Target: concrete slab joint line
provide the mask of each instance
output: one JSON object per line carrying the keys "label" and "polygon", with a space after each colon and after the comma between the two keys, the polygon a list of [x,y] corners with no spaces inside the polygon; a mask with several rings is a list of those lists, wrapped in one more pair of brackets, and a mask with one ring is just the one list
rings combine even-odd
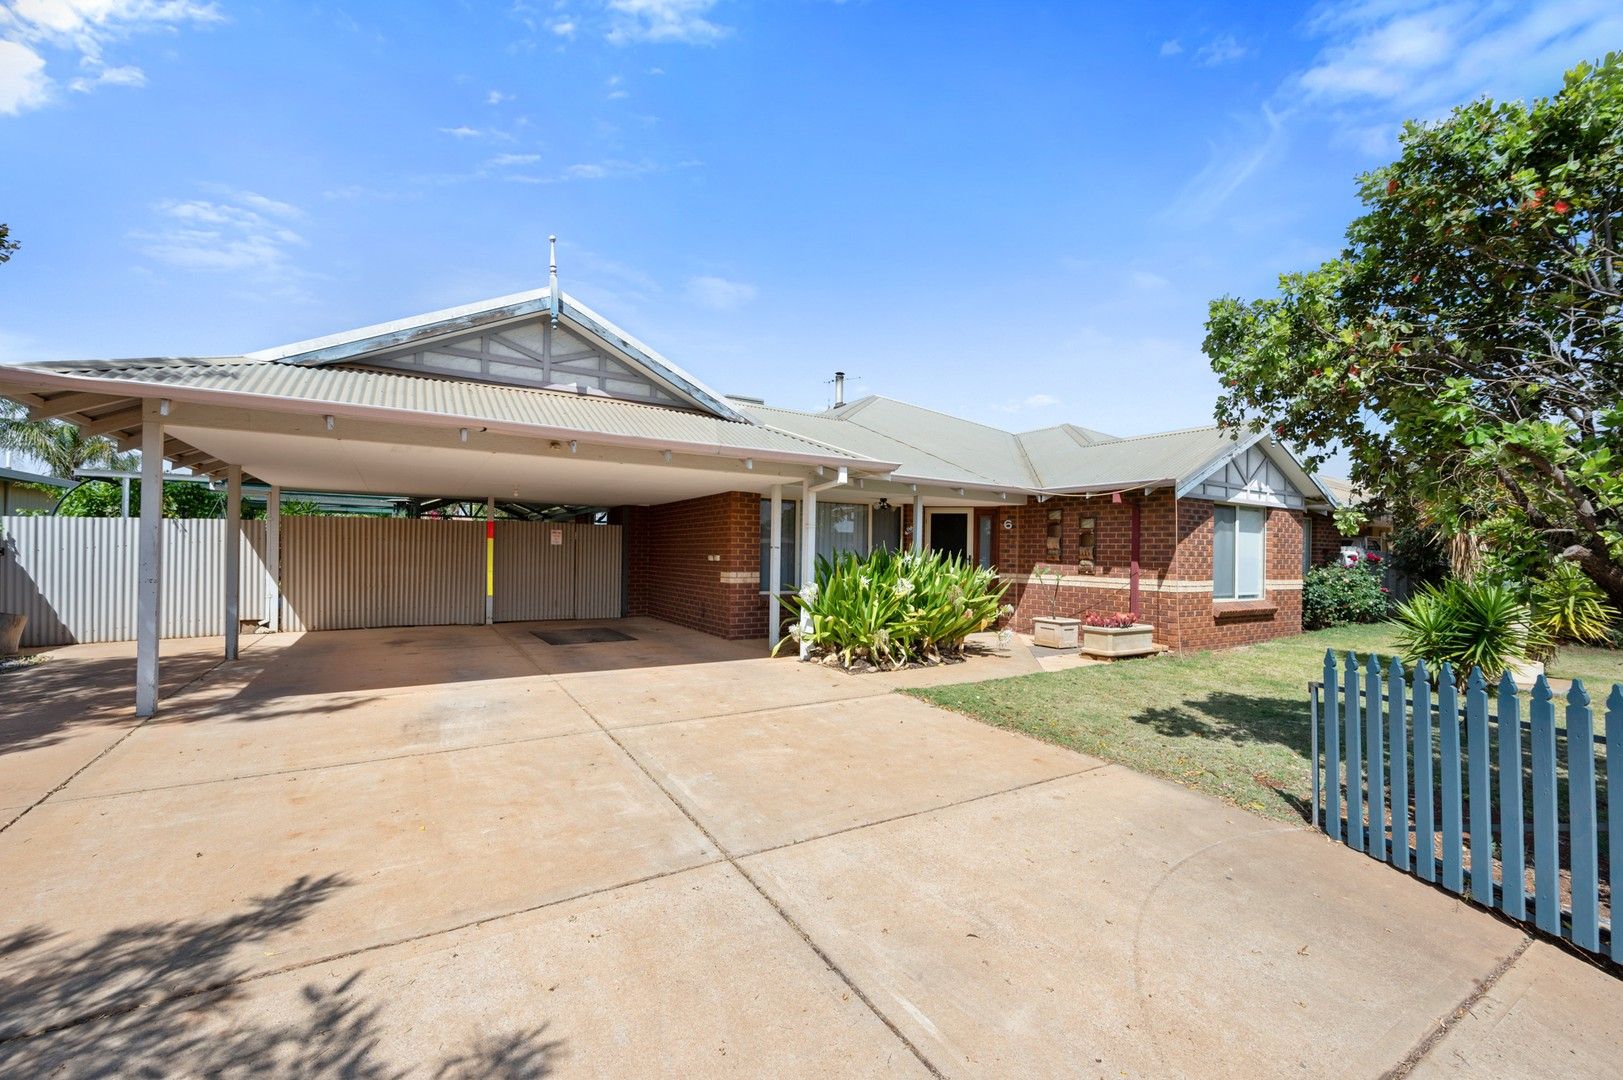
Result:
{"label": "concrete slab joint line", "polygon": [[[23,808],[13,817],[0,825],[0,833],[4,833],[19,821],[65,788],[86,771],[115,751],[132,736],[152,721],[154,717],[148,716],[140,719],[108,746],[75,769],[65,778],[37,799]],[[193,687],[204,681],[221,667],[231,662],[223,657],[175,690],[171,698],[178,698]],[[246,647],[250,648],[256,643],[257,639],[251,639]]]}
{"label": "concrete slab joint line", "polygon": [[[554,677],[554,682],[564,690],[614,744],[705,838],[723,856],[726,861],[802,940],[832,973],[836,975],[877,1019],[894,1035],[932,1076],[942,1079],[945,1075],[900,1028],[809,935],[759,883],[697,818],[624,744],[611,729],[602,724],[594,712],[570,692],[568,687]],[[509,646],[517,650],[517,646],[508,640]]]}
{"label": "concrete slab joint line", "polygon": [[1529,935],[1523,938],[1515,950],[1503,960],[1446,1016],[1395,1066],[1381,1076],[1381,1080],[1405,1080],[1447,1036],[1452,1029],[1482,1001],[1527,952],[1536,939]]}

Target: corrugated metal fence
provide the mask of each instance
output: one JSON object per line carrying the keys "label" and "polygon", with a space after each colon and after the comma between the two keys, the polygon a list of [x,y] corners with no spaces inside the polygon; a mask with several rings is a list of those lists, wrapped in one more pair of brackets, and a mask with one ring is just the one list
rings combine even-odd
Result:
{"label": "corrugated metal fence", "polygon": [[[22,642],[25,646],[129,640],[136,635],[137,519],[28,517],[0,517],[0,610],[28,615]],[[223,632],[224,549],[225,521],[204,519],[164,520],[164,568],[160,633],[166,637],[218,635]],[[241,612],[244,619],[262,619],[265,614],[270,584],[264,561],[265,529],[262,521],[243,522],[241,566]]]}
{"label": "corrugated metal fence", "polygon": [[[281,527],[284,629],[299,630],[482,623],[484,618],[485,552],[483,521],[458,520],[287,517]],[[138,521],[132,519],[0,517],[0,609],[29,615],[24,645],[127,640],[135,636]],[[495,616],[498,621],[618,617],[623,611],[622,539],[620,526],[502,521],[496,528]],[[223,632],[224,520],[164,520],[164,568],[161,634],[166,637],[217,635]],[[260,621],[267,616],[271,583],[265,563],[265,522],[243,522],[241,617]]]}
{"label": "corrugated metal fence", "polygon": [[1323,683],[1310,684],[1312,711],[1313,804],[1315,822],[1333,839],[1503,914],[1589,950],[1623,961],[1623,946],[1613,921],[1612,889],[1623,872],[1623,761],[1608,754],[1610,746],[1623,744],[1623,686],[1613,685],[1604,702],[1603,728],[1597,732],[1596,709],[1581,681],[1574,680],[1561,706],[1542,675],[1525,700],[1508,674],[1499,681],[1494,695],[1478,670],[1461,686],[1447,663],[1433,681],[1423,662],[1409,675],[1395,658],[1385,667],[1372,655],[1361,666],[1350,652],[1340,664],[1333,653],[1326,656]]}

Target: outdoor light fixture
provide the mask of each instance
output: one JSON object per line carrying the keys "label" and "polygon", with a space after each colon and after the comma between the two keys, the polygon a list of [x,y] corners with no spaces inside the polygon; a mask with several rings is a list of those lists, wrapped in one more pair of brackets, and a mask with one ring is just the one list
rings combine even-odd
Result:
{"label": "outdoor light fixture", "polygon": [[881,497],[876,506],[877,511],[889,511],[891,507],[887,498]]}
{"label": "outdoor light fixture", "polygon": [[571,454],[576,453],[578,448],[577,440],[571,440],[569,443],[569,449]]}
{"label": "outdoor light fixture", "polygon": [[463,443],[467,443],[469,438],[469,431],[466,427],[460,429],[460,441]]}
{"label": "outdoor light fixture", "polygon": [[753,471],[753,458],[745,458],[743,464],[747,471]]}
{"label": "outdoor light fixture", "polygon": [[335,417],[329,414],[324,417],[326,428],[329,432],[334,430],[335,424]]}

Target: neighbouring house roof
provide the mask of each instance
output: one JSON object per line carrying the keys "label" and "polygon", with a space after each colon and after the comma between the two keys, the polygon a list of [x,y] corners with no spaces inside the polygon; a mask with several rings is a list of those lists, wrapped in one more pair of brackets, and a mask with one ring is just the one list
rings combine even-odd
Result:
{"label": "neighbouring house roof", "polygon": [[75,481],[65,479],[50,475],[9,468],[0,467],[0,481],[32,484],[66,489],[74,486]]}
{"label": "neighbouring house roof", "polygon": [[1329,493],[1335,505],[1340,506],[1347,506],[1357,502],[1361,497],[1352,484],[1348,479],[1316,473],[1315,478],[1319,485]]}

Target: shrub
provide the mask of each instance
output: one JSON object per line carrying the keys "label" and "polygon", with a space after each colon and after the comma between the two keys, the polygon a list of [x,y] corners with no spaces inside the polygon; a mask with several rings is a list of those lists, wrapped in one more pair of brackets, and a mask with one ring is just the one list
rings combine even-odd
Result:
{"label": "shrub", "polygon": [[[829,560],[819,557],[814,582],[787,602],[793,615],[805,611],[810,617],[809,643],[821,655],[836,657],[848,668],[859,661],[895,668],[915,660],[934,664],[961,653],[966,637],[993,625],[1001,613],[1000,604],[1006,586],[996,586],[994,574],[957,557],[936,553],[878,551],[862,558],[850,552]],[[800,640],[801,632],[797,625],[781,643]]]}
{"label": "shrub", "polygon": [[1395,612],[1400,628],[1395,638],[1406,663],[1423,659],[1435,669],[1445,662],[1450,663],[1461,680],[1478,668],[1489,681],[1499,678],[1510,664],[1544,653],[1549,637],[1534,621],[1531,609],[1511,586],[1481,578],[1468,581],[1453,578],[1438,586],[1425,586]]}
{"label": "shrub", "polygon": [[1313,568],[1305,575],[1303,597],[1303,621],[1305,629],[1318,629],[1356,623],[1378,622],[1388,617],[1390,609],[1389,596],[1381,584],[1377,557],[1375,562],[1360,561],[1346,565],[1332,565]]}
{"label": "shrub", "polygon": [[1571,641],[1589,643],[1609,643],[1612,639],[1612,628],[1618,617],[1618,611],[1607,602],[1605,594],[1574,562],[1562,561],[1555,564],[1548,576],[1532,587],[1533,617],[1536,624],[1552,641]]}
{"label": "shrub", "polygon": [[1126,628],[1136,625],[1138,621],[1131,613],[1089,611],[1082,616],[1081,623],[1086,626],[1100,628]]}

